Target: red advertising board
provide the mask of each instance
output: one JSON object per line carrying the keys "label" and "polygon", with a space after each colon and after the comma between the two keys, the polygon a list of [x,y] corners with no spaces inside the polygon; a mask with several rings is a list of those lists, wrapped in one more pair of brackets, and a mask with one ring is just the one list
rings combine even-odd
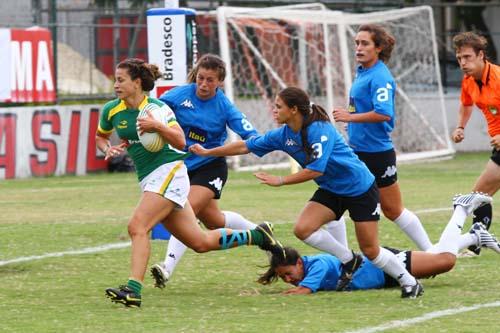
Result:
{"label": "red advertising board", "polygon": [[71,105],[65,106],[53,105],[55,106],[31,107],[12,107],[0,109],[0,180],[5,179],[60,175],[82,175],[92,172],[107,170],[107,164],[102,153],[96,148],[95,135],[98,126],[100,105]]}
{"label": "red advertising board", "polygon": [[9,74],[0,77],[0,87],[10,87],[10,93],[1,94],[1,101],[18,103],[33,102],[55,102],[56,98],[56,87],[52,41],[50,31],[43,28],[36,27],[27,29],[9,29],[0,34],[0,45],[5,48],[8,55],[5,60]]}

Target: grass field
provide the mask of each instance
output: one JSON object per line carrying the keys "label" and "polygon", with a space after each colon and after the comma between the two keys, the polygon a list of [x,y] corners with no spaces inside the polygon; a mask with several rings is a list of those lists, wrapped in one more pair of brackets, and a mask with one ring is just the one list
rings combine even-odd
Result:
{"label": "grass field", "polygon": [[[306,296],[283,296],[279,293],[289,287],[281,281],[271,286],[262,286],[254,282],[268,259],[256,246],[201,254],[188,251],[172,279],[164,290],[152,288],[152,278],[146,277],[142,309],[130,309],[111,303],[104,295],[104,288],[124,283],[128,276],[130,246],[90,254],[74,254],[15,262],[20,258],[82,249],[129,241],[125,225],[140,195],[134,174],[101,174],[84,177],[64,177],[6,181],[0,183],[0,332],[310,332],[382,331],[391,332],[495,332],[500,328],[500,287],[499,272],[500,256],[486,249],[479,258],[461,258],[452,272],[424,282],[425,296],[415,300],[401,300],[399,288],[346,293],[324,292]],[[488,154],[461,154],[454,159],[437,163],[404,165],[399,167],[400,182],[407,207],[418,213],[432,240],[436,242],[451,213],[451,196],[458,192],[468,192],[488,159]],[[274,222],[276,235],[286,244],[296,247],[305,255],[318,252],[304,245],[292,235],[293,220],[316,188],[313,183],[275,188],[260,185],[250,173],[231,173],[220,204],[223,209],[234,210],[256,222],[266,220]],[[401,248],[413,248],[412,243],[387,220],[380,221],[381,244]],[[164,258],[166,241],[153,241],[151,264]],[[500,234],[500,203],[498,197],[494,200],[494,221],[491,230]],[[357,249],[350,220],[348,230],[351,245]],[[471,306],[479,306],[476,310],[462,311]],[[443,310],[450,310],[449,315],[439,316]],[[400,326],[392,324],[397,320],[402,321]],[[422,318],[411,323],[411,318]],[[284,170],[274,172],[284,174]]]}

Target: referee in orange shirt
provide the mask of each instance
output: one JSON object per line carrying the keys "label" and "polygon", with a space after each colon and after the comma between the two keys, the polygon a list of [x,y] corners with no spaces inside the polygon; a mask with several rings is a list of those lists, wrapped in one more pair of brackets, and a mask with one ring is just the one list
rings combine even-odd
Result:
{"label": "referee in orange shirt", "polygon": [[[457,35],[453,38],[453,43],[459,65],[464,74],[462,82],[461,99],[457,126],[452,134],[452,138],[455,143],[461,142],[465,138],[464,131],[472,112],[473,103],[482,111],[487,122],[488,132],[491,138],[490,143],[493,149],[491,157],[484,170],[475,183],[473,190],[487,193],[492,197],[500,187],[500,67],[486,60],[486,52],[487,42],[485,38],[472,32],[465,32]],[[489,204],[474,210],[474,222],[481,222],[489,229],[492,219],[492,206]],[[470,248],[474,253],[479,254],[481,248]]]}

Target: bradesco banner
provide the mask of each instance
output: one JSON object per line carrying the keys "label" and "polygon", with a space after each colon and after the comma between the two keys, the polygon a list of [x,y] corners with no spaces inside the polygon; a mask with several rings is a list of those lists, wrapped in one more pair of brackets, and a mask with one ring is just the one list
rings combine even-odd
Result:
{"label": "bradesco banner", "polygon": [[153,97],[159,97],[163,92],[172,88],[186,83],[187,73],[197,59],[197,45],[196,34],[195,11],[190,9],[180,8],[170,9],[159,8],[147,10],[148,48],[148,62],[157,65],[162,73],[162,78],[156,81],[156,86],[150,94]]}
{"label": "bradesco banner", "polygon": [[100,106],[92,105],[77,106],[71,105],[67,106],[29,107],[0,108],[0,179],[22,178],[39,176],[60,175],[82,175],[88,173],[107,169],[107,164],[102,153],[96,148],[95,135],[98,124]]}
{"label": "bradesco banner", "polygon": [[0,62],[4,71],[0,78],[0,101],[9,102],[55,102],[56,96],[52,42],[50,31],[46,29],[37,27],[26,29],[0,29]]}

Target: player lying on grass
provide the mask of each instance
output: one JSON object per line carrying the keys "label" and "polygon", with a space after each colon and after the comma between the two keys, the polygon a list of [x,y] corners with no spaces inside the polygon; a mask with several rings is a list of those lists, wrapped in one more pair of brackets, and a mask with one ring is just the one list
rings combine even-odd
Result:
{"label": "player lying on grass", "polygon": [[[478,222],[474,224],[468,233],[461,235],[461,229],[467,217],[477,208],[486,204],[490,204],[492,200],[490,196],[479,193],[473,193],[455,197],[453,201],[455,206],[454,212],[438,243],[427,251],[402,251],[390,248],[386,248],[395,253],[411,274],[417,278],[427,278],[450,271],[455,264],[458,251],[473,245],[484,248],[489,248],[500,254],[500,245],[495,237],[488,232],[482,223]],[[336,290],[337,281],[341,273],[341,261],[331,254],[321,254],[309,256],[300,256],[297,250],[290,247],[285,247],[286,258],[282,259],[271,255],[269,270],[259,277],[258,282],[267,285],[280,278],[285,282],[296,286],[283,292],[285,294],[308,294],[324,290]],[[398,286],[398,282],[386,274],[364,256],[362,265],[355,273],[349,286],[349,290],[374,289]]]}

